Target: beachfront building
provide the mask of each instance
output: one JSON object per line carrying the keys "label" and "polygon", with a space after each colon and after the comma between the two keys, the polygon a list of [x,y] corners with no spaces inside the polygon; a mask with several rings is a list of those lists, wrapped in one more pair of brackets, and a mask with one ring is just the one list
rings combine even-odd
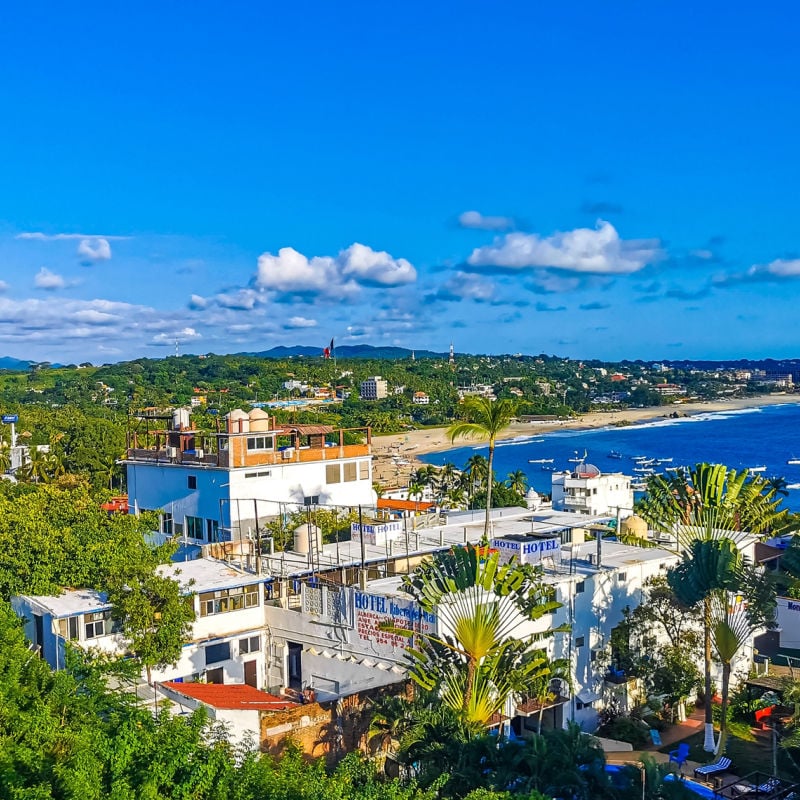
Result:
{"label": "beachfront building", "polygon": [[603,473],[594,465],[580,462],[573,471],[553,473],[551,481],[552,505],[553,509],[591,516],[606,515],[623,518],[632,513],[634,500],[630,477],[620,473]]}
{"label": "beachfront building", "polygon": [[129,433],[125,459],[130,510],[159,510],[162,516],[161,531],[164,535],[180,535],[188,542],[198,544],[248,539],[259,534],[259,521],[306,506],[374,506],[375,496],[372,486],[371,434],[369,429],[338,429],[325,425],[277,425],[267,412],[257,407],[248,413],[238,409],[227,414],[218,433],[199,432],[192,428],[187,408],[170,413],[146,412],[137,416],[138,426]]}
{"label": "beachfront building", "polygon": [[388,394],[388,386],[387,381],[379,376],[372,376],[361,382],[360,387],[360,400],[371,401],[387,398]]}

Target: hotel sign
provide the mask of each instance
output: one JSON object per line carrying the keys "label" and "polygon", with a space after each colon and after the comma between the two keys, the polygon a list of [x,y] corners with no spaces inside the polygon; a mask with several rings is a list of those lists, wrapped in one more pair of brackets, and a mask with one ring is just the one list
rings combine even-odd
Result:
{"label": "hotel sign", "polygon": [[354,617],[356,633],[359,639],[370,642],[374,646],[391,651],[411,645],[413,639],[402,634],[379,629],[384,625],[397,629],[401,628],[429,634],[435,633],[437,620],[436,615],[422,610],[415,601],[388,597],[355,590],[354,595]]}
{"label": "hotel sign", "polygon": [[515,556],[518,562],[524,564],[537,564],[544,558],[553,556],[560,550],[561,544],[558,537],[540,539],[518,540],[498,538],[492,540],[491,547],[500,553],[500,563],[507,563]]}
{"label": "hotel sign", "polygon": [[404,529],[400,522],[391,522],[373,525],[369,524],[360,525],[355,522],[351,524],[351,540],[360,542],[363,530],[364,543],[374,545],[384,545],[386,541],[398,538]]}

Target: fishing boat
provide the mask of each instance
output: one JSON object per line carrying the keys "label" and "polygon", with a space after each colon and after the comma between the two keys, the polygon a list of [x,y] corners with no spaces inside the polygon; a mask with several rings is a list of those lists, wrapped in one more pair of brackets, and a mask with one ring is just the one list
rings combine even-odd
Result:
{"label": "fishing boat", "polygon": [[670,457],[666,458],[658,458],[656,459],[656,463],[661,464],[671,463],[673,461],[673,457]]}
{"label": "fishing boat", "polygon": [[551,458],[547,459],[546,457],[541,459],[528,459],[528,463],[534,464],[538,463],[539,464],[546,464],[553,463],[555,459]]}
{"label": "fishing boat", "polygon": [[800,458],[797,458],[793,456],[793,457],[787,460],[787,465],[800,465]]}
{"label": "fishing boat", "polygon": [[756,473],[764,472],[768,469],[765,465],[761,465],[759,466],[749,467],[748,470],[750,472],[758,472]]}
{"label": "fishing boat", "polygon": [[647,466],[648,467],[634,467],[632,472],[648,475],[654,474],[655,470],[651,467]]}
{"label": "fishing boat", "polygon": [[582,463],[586,460],[588,453],[586,449],[582,457],[578,455],[578,451],[576,449],[574,457],[568,459],[569,462],[574,463]]}
{"label": "fishing boat", "polygon": [[645,491],[647,488],[646,484],[640,481],[636,481],[638,482],[631,483],[631,488],[635,491]]}
{"label": "fishing boat", "polygon": [[609,459],[610,458],[617,459],[622,459],[624,455],[620,452],[616,450],[611,450],[608,454]]}
{"label": "fishing boat", "polygon": [[638,462],[647,460],[647,456],[643,455],[635,455],[637,456],[632,456],[632,460],[635,462]]}

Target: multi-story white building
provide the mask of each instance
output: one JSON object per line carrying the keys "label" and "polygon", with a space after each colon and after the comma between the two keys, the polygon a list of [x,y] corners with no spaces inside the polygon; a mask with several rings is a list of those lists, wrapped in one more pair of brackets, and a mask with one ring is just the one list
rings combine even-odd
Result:
{"label": "multi-story white building", "polygon": [[[225,417],[223,430],[215,434],[192,430],[187,410],[180,409],[170,416],[141,415],[139,429],[130,432],[125,459],[130,508],[134,511],[160,510],[163,534],[179,534],[194,544],[243,539],[258,534],[259,520],[307,505],[373,505],[376,499],[372,487],[371,438],[369,429],[338,430],[326,425],[276,425],[266,411],[257,408],[248,413],[236,409]],[[151,430],[149,425],[166,423],[168,427]]]}
{"label": "multi-story white building", "polygon": [[[177,664],[152,672],[153,680],[203,680],[214,683],[244,683],[259,688],[269,684],[267,640],[264,627],[265,584],[263,576],[238,570],[226,563],[209,559],[200,559],[159,568],[162,573],[178,580],[184,593],[190,598],[197,616]],[[55,669],[63,668],[66,642],[84,649],[93,649],[116,655],[125,654],[127,645],[112,617],[112,608],[105,595],[92,590],[71,590],[57,596],[19,596],[12,599],[12,605],[18,615],[24,618],[27,638],[39,648],[43,658]]]}
{"label": "multi-story white building", "polygon": [[553,473],[551,481],[552,503],[553,509],[594,516],[604,515],[625,517],[632,513],[634,497],[630,477],[620,473],[610,473],[604,474],[593,464],[579,463],[573,471]]}
{"label": "multi-story white building", "polygon": [[360,389],[360,398],[363,400],[376,400],[388,397],[388,386],[387,381],[380,376],[372,376],[361,382]]}

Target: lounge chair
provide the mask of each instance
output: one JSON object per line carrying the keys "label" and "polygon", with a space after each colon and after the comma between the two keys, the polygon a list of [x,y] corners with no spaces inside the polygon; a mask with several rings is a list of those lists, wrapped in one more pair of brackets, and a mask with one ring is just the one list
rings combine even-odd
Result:
{"label": "lounge chair", "polygon": [[649,732],[651,738],[652,744],[656,747],[661,747],[662,743],[659,731],[655,729],[650,729]]}
{"label": "lounge chair", "polygon": [[697,777],[708,778],[714,775],[727,771],[730,767],[732,762],[730,758],[723,756],[713,763],[698,767],[694,771],[694,776]]}
{"label": "lounge chair", "polygon": [[680,743],[677,749],[670,751],[669,756],[669,762],[677,764],[680,769],[688,758],[690,750],[689,744],[684,743]]}
{"label": "lounge chair", "polygon": [[771,778],[757,786],[752,784],[737,784],[732,787],[732,793],[734,797],[747,797],[761,800],[765,800],[770,797],[781,788],[782,782],[776,778]]}

